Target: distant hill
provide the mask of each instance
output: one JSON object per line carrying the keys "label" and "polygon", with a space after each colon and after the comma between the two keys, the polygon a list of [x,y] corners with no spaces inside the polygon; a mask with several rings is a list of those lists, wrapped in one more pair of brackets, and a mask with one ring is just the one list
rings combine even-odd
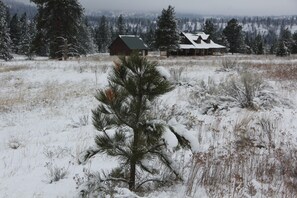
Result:
{"label": "distant hill", "polygon": [[29,19],[33,18],[36,14],[37,12],[37,8],[33,5],[30,5],[19,2],[12,0],[1,0],[8,6],[10,14],[12,15],[16,14],[20,15],[26,12]]}

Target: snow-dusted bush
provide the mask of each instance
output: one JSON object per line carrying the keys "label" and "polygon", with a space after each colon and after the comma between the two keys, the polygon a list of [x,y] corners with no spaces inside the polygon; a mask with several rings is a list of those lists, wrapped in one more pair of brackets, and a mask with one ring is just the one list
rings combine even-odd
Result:
{"label": "snow-dusted bush", "polygon": [[194,86],[194,87],[190,94],[189,101],[190,104],[199,108],[203,114],[211,114],[223,110],[227,110],[233,107],[238,106],[242,108],[254,109],[270,109],[277,105],[290,106],[290,101],[284,99],[276,94],[271,86],[264,82],[260,76],[256,74],[245,71],[239,74],[241,75],[232,75],[226,80],[219,83],[215,83],[214,80],[210,79],[206,82],[202,81]]}
{"label": "snow-dusted bush", "polygon": [[68,171],[69,165],[67,168],[63,167],[59,167],[52,162],[47,162],[45,166],[47,168],[48,172],[46,174],[46,178],[47,176],[46,182],[50,183],[56,182],[62,179],[66,178],[67,174],[68,176]]}
{"label": "snow-dusted bush", "polygon": [[80,117],[79,117],[77,121],[72,119],[71,122],[73,122],[69,125],[73,128],[79,128],[85,126],[87,126],[89,123],[89,117],[88,115],[84,115]]}
{"label": "snow-dusted bush", "polygon": [[254,101],[253,101],[255,97],[258,93],[263,87],[263,81],[260,77],[259,75],[253,73],[247,72],[242,72],[239,77],[234,77],[227,81],[224,88],[227,96],[231,96],[233,98],[239,103],[242,108],[246,108],[255,109]]}
{"label": "snow-dusted bush", "polygon": [[175,83],[179,83],[182,79],[181,77],[185,69],[185,67],[180,67],[178,68],[172,68],[171,67],[170,72],[172,79]]}
{"label": "snow-dusted bush", "polygon": [[228,58],[224,58],[222,61],[222,71],[229,71],[234,69],[238,64],[238,63],[237,59]]}
{"label": "snow-dusted bush", "polygon": [[106,174],[102,173],[94,172],[89,171],[91,170],[84,169],[83,171],[84,175],[82,176],[78,175],[78,174],[73,177],[74,180],[77,186],[77,188],[79,192],[79,197],[83,198],[92,197],[112,197],[115,193],[115,183],[117,182],[111,182],[106,178]]}
{"label": "snow-dusted bush", "polygon": [[24,146],[24,140],[19,137],[11,136],[13,137],[9,137],[11,138],[9,139],[7,144],[9,148],[13,149],[17,149],[23,146]]}

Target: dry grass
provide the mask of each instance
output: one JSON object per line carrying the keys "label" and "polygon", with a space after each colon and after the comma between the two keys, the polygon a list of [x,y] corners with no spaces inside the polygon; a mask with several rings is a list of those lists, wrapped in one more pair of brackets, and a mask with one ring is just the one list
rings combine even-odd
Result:
{"label": "dry grass", "polygon": [[[253,119],[253,115],[248,114],[240,119],[234,124],[235,139],[230,138],[229,143],[221,148],[211,148],[205,152],[196,153],[193,155],[192,162],[187,183],[187,195],[195,197],[196,190],[201,186],[205,188],[209,197],[297,197],[297,167],[296,163],[297,157],[297,151],[293,143],[289,141],[285,142],[285,138],[275,137],[280,133],[275,120],[269,119],[265,116]],[[282,140],[277,146],[273,145],[276,139]]]}
{"label": "dry grass", "polygon": [[250,68],[256,69],[258,70],[262,70],[265,77],[270,79],[273,80],[281,81],[292,80],[294,81],[297,80],[297,64],[291,63],[281,63],[273,62],[274,61],[267,63],[259,63],[247,62],[243,63],[244,66]]}
{"label": "dry grass", "polygon": [[[92,87],[88,87],[86,90],[86,86],[67,83],[49,82],[45,82],[45,83],[37,86],[30,84],[22,83],[17,89],[13,89],[14,85],[8,89],[11,90],[15,90],[4,94],[0,95],[0,112],[6,112],[14,110],[12,109],[24,108],[28,110],[31,110],[35,108],[55,106],[76,98],[87,96],[91,96],[96,91]],[[28,88],[30,87],[36,87],[34,88]]]}
{"label": "dry grass", "polygon": [[10,66],[6,66],[0,65],[0,73],[11,72],[23,70],[27,70],[29,67],[24,65]]}

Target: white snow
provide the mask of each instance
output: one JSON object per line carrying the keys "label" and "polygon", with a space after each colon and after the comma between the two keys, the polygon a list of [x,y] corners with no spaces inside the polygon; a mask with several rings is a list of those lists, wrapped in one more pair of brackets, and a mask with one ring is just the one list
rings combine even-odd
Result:
{"label": "white snow", "polygon": [[[97,59],[92,56],[80,60],[60,61],[55,61],[39,58],[34,61],[26,61],[21,56],[10,62],[0,61],[0,193],[0,197],[78,197],[77,185],[74,179],[84,177],[84,171],[109,171],[120,163],[115,159],[105,155],[98,154],[84,165],[78,164],[79,155],[88,148],[94,146],[94,138],[97,132],[92,125],[92,115],[91,110],[98,106],[94,96],[99,88],[105,88],[108,84],[107,77],[114,59],[103,54]],[[287,148],[288,152],[296,147],[297,138],[296,81],[281,81],[264,77],[265,82],[269,84],[273,89],[268,91],[273,92],[279,101],[285,100],[291,103],[291,108],[281,102],[270,109],[259,109],[255,111],[243,109],[236,105],[216,111],[209,110],[209,114],[203,114],[201,109],[205,104],[201,104],[201,82],[207,83],[211,78],[216,85],[237,74],[236,70],[225,72],[220,72],[224,58],[235,58],[238,62],[237,71],[243,68],[264,73],[261,69],[250,65],[290,64],[295,68],[297,61],[297,57],[277,58],[273,56],[261,56],[227,55],[208,57],[182,57],[172,58],[148,57],[159,62],[158,71],[167,79],[174,80],[168,71],[173,68],[184,68],[174,90],[160,97],[157,107],[157,115],[161,117],[180,135],[189,141],[192,148],[191,154],[179,155],[173,155],[174,159],[180,165],[179,169],[184,180],[169,187],[163,187],[155,191],[147,192],[144,196],[149,198],[190,197],[208,197],[209,191],[201,185],[194,186],[191,195],[187,194],[194,158],[192,158],[195,153],[203,153],[207,156],[213,153],[219,156],[230,151],[230,145],[237,141],[243,129],[255,138],[255,142],[263,144],[268,141],[266,135],[258,136],[259,128],[256,122],[262,118],[270,119],[275,125],[276,131],[273,137],[274,148]],[[163,137],[171,151],[177,146],[177,139],[167,128]],[[65,177],[58,181],[51,182],[51,168],[56,168],[66,173]],[[266,196],[260,189],[265,185],[255,178],[246,177],[258,189],[256,197]],[[118,197],[138,197],[125,188],[117,188]],[[250,125],[244,129],[243,125],[245,117],[251,117]],[[213,156],[200,163],[206,163],[205,167],[214,160]],[[197,174],[202,174],[203,169],[198,169]],[[263,150],[262,154],[269,151]],[[258,98],[254,101],[262,100]]]}

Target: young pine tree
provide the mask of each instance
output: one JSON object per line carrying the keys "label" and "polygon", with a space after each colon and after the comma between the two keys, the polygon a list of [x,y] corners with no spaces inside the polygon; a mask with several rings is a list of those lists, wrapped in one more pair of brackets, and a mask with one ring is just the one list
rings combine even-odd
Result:
{"label": "young pine tree", "polygon": [[[104,153],[117,158],[121,161],[121,170],[127,170],[128,174],[127,178],[116,178],[119,180],[127,182],[130,190],[135,191],[139,186],[136,180],[136,175],[142,171],[152,174],[158,172],[145,161],[158,159],[164,164],[178,177],[178,174],[172,166],[171,161],[166,149],[166,142],[162,139],[162,135],[166,129],[167,133],[169,129],[162,121],[158,121],[150,115],[151,103],[158,97],[172,90],[173,88],[172,84],[161,75],[156,68],[156,63],[149,61],[144,57],[135,54],[127,58],[121,57],[119,63],[117,63],[109,77],[109,88],[99,91],[96,97],[100,104],[93,112],[93,123],[96,129],[100,132],[95,139],[97,149],[92,150],[88,150],[83,160],[84,161],[98,153]],[[174,131],[172,133],[179,137]],[[177,138],[182,143],[181,138]]]}
{"label": "young pine tree", "polygon": [[158,17],[157,26],[157,28],[155,34],[155,41],[156,47],[160,49],[161,50],[166,50],[167,52],[167,56],[169,55],[171,51],[175,50],[178,46],[179,36],[177,28],[177,25],[175,17],[175,12],[173,7],[172,6],[168,6],[167,10],[163,9],[162,12],[161,16]]}
{"label": "young pine tree", "polygon": [[13,58],[11,54],[10,55],[11,49],[11,40],[10,38],[8,26],[6,18],[7,16],[7,8],[1,0],[0,3],[0,59],[3,59],[7,61]]}

